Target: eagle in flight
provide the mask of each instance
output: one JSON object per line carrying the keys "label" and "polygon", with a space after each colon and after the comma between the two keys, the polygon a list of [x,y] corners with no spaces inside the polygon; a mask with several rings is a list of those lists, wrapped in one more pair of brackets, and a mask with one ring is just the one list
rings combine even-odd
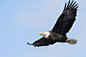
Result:
{"label": "eagle in flight", "polygon": [[28,45],[32,45],[36,47],[45,46],[52,45],[57,42],[61,42],[65,43],[66,42],[70,44],[76,44],[77,42],[77,40],[69,38],[66,36],[66,32],[67,34],[71,28],[73,24],[76,19],[75,16],[76,18],[77,8],[79,7],[77,3],[76,5],[76,0],[74,3],[74,0],[72,0],[70,3],[70,0],[69,0],[68,5],[66,2],[64,8],[64,9],[62,13],[58,19],[57,20],[57,21],[54,26],[52,30],[47,32],[43,32],[39,33],[39,35],[43,35],[43,37],[37,40],[31,44],[27,42]]}

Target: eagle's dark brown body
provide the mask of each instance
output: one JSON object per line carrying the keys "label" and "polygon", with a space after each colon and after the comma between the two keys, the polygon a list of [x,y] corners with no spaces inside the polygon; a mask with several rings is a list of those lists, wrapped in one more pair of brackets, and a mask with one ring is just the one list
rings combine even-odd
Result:
{"label": "eagle's dark brown body", "polygon": [[70,2],[70,0],[69,1],[67,5],[65,2],[65,6],[63,11],[59,18],[58,17],[57,21],[54,26],[52,30],[48,32],[50,32],[50,33],[49,37],[45,38],[46,37],[42,37],[42,38],[37,40],[33,43],[31,44],[27,43],[27,44],[39,47],[40,46],[45,46],[56,43],[57,42],[66,42],[67,38],[66,33],[68,33],[71,28],[73,24],[76,19],[75,16],[76,18],[76,14],[78,6],[77,5],[79,4],[75,4],[77,3],[72,0],[72,2]]}
{"label": "eagle's dark brown body", "polygon": [[50,31],[50,35],[49,39],[53,39],[53,41],[58,42],[66,42],[67,37],[57,33]]}

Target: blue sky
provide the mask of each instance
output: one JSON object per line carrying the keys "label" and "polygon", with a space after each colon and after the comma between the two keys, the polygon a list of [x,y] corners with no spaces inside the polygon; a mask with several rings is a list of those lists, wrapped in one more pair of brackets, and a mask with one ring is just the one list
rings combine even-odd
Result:
{"label": "blue sky", "polygon": [[43,36],[39,36],[39,33],[43,31],[48,31],[52,29],[57,19],[62,12],[63,11],[64,3],[68,1],[69,0],[61,0],[63,1],[59,0],[0,0],[0,57],[58,57],[56,56],[61,57],[85,57],[86,55],[86,51],[85,51],[86,46],[86,42],[85,39],[86,41],[85,35],[86,37],[86,30],[85,32],[86,26],[86,18],[85,20],[86,16],[86,7],[85,7],[86,5],[85,0],[76,0],[79,5],[79,8],[76,19],[77,19],[74,24],[72,28],[68,34],[66,35],[70,38],[77,39],[78,41],[79,42],[75,45],[71,45],[66,43],[56,43],[56,44],[45,47],[35,48],[33,46],[29,46],[25,43],[29,42],[31,43],[33,42]]}

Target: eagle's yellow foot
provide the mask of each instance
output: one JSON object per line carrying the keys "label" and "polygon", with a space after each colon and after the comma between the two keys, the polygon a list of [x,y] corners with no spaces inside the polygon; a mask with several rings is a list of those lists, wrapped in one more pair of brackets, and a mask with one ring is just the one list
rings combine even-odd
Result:
{"label": "eagle's yellow foot", "polygon": [[67,43],[71,42],[69,41],[71,40],[66,40]]}

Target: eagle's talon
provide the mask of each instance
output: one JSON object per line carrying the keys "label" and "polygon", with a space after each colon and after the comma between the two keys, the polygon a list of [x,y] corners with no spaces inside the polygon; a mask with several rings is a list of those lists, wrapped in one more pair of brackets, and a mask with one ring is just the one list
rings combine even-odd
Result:
{"label": "eagle's talon", "polygon": [[71,42],[69,41],[71,40],[66,40],[67,43]]}

